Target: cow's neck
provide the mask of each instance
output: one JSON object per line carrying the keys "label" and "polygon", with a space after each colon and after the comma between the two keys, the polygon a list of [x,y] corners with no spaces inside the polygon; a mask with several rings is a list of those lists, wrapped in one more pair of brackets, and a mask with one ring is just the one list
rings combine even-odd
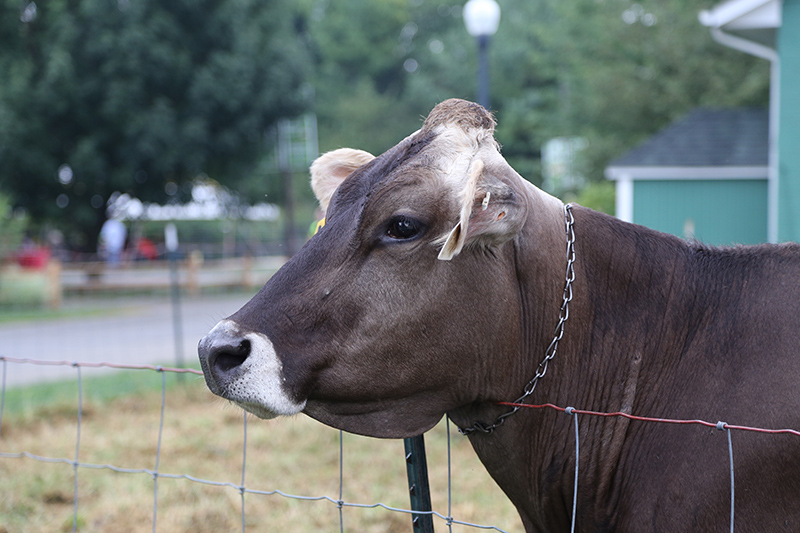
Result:
{"label": "cow's neck", "polygon": [[[453,422],[461,428],[468,428],[477,422],[490,425],[501,415],[509,411],[508,407],[496,405],[498,401],[513,401],[523,394],[525,385],[533,378],[551,340],[557,323],[564,289],[567,263],[564,207],[560,202],[536,190],[529,198],[529,222],[514,244],[506,248],[507,259],[515,265],[521,336],[514,353],[495,355],[492,364],[482,369],[485,387],[478,401],[449,413]],[[540,431],[528,426],[532,418],[527,412],[519,412],[507,418],[492,434],[474,433],[470,436],[471,443],[489,472],[518,508],[527,527],[539,507],[538,502],[549,497],[541,490],[542,486],[538,466],[541,462],[538,451],[548,447],[548,442],[566,442],[566,435],[554,436],[552,431]],[[559,377],[560,353],[554,359],[555,364],[537,387]],[[567,323],[565,335],[569,338],[571,325]],[[528,471],[519,465],[533,465]],[[554,253],[541,254],[543,249]],[[550,429],[557,427],[553,424],[548,424]]]}
{"label": "cow's neck", "polygon": [[[685,314],[695,312],[684,302],[673,303],[672,283],[686,274],[686,266],[681,259],[686,246],[681,241],[653,233],[643,234],[618,220],[576,207],[576,278],[570,316],[559,351],[549,370],[527,402],[534,404],[546,403],[607,412],[651,409],[656,401],[641,389],[641,382],[668,373],[671,361],[647,356],[656,350],[647,324],[670,323],[679,329],[687,322]],[[492,435],[474,435],[470,440],[486,467],[518,507],[528,530],[568,528],[571,512],[574,465],[574,429],[572,417],[552,410],[525,409],[508,418]],[[511,363],[513,370],[506,378],[519,387],[532,377],[551,339],[557,319],[566,263],[563,220],[556,220],[553,231],[525,241],[529,249],[519,249],[522,319],[526,321],[519,360]],[[585,420],[581,430],[581,456],[596,458],[589,470],[584,464],[580,479],[594,491],[583,493],[579,504],[587,527],[593,528],[613,523],[616,504],[613,488],[629,422],[622,418],[600,424]],[[559,251],[543,259],[542,249]],[[484,411],[502,412],[502,408],[484,406]],[[680,334],[672,342],[681,343]],[[518,465],[531,465],[527,470]]]}
{"label": "cow's neck", "polygon": [[[569,305],[573,296],[573,284],[575,277],[575,247],[574,217],[571,204],[565,204],[563,208],[564,225],[566,242],[566,261],[563,290],[556,325],[550,342],[547,346],[534,374],[521,390],[520,395],[512,402],[498,402],[509,408],[488,422],[478,420],[466,427],[459,427],[460,434],[468,436],[475,433],[491,434],[501,426],[507,418],[517,413],[525,402],[533,393],[538,383],[546,374],[550,363],[555,357],[569,317]],[[514,280],[515,284],[520,287],[524,285],[520,280],[519,269],[517,276]],[[511,352],[519,354],[528,351],[523,349],[516,349]],[[523,319],[523,323],[536,323],[541,321]],[[517,356],[512,360],[521,361],[526,359]],[[523,302],[525,298],[521,292],[519,302]],[[521,338],[520,347],[526,343]],[[505,369],[512,368],[508,366],[500,366]],[[526,371],[522,370],[521,375],[526,375]],[[519,305],[523,309],[529,306]],[[519,264],[515,259],[514,264]],[[475,417],[474,413],[469,416]]]}

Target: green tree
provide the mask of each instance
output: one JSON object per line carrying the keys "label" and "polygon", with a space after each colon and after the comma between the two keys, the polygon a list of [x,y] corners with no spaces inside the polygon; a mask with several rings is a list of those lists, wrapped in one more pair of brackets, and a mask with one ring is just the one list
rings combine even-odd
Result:
{"label": "green tree", "polygon": [[177,0],[163,3],[153,0],[57,0],[20,7],[19,0],[4,0],[0,9],[0,152],[0,185],[38,221],[57,221],[72,243],[92,249],[105,215],[105,204],[114,191],[127,192],[146,201],[162,201],[189,193],[188,183],[202,172],[231,187],[248,178],[264,150],[263,131],[279,118],[299,114],[309,103],[309,91],[302,90],[310,66],[306,45],[301,36],[305,19],[290,0]]}
{"label": "green tree", "polygon": [[23,240],[24,234],[28,223],[27,216],[19,212],[15,213],[9,200],[4,194],[0,193],[0,266],[16,251]]}
{"label": "green tree", "polygon": [[411,20],[406,0],[388,0],[380,2],[358,2],[346,1],[318,2],[310,14],[309,33],[315,56],[315,108],[320,130],[320,147],[324,151],[346,145],[356,146],[369,151],[380,152],[397,142],[398,126],[386,124],[387,113],[391,113],[393,120],[408,124],[407,116],[403,115],[402,95],[405,82],[403,63],[405,57],[400,40],[404,28]]}

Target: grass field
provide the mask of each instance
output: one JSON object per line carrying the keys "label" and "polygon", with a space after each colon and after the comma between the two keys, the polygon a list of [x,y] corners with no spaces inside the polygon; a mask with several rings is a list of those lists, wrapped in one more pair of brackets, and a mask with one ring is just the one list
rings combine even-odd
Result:
{"label": "grass field", "polygon": [[[151,371],[127,371],[83,381],[83,417],[79,462],[86,464],[108,464],[129,469],[155,469],[161,408],[162,374]],[[199,376],[166,374],[168,381],[159,471],[240,485],[242,480],[243,412],[210,394]],[[280,490],[294,495],[339,497],[339,432],[303,416],[269,421],[248,418],[245,487],[261,491]],[[72,531],[73,519],[74,477],[72,464],[45,463],[27,458],[0,458],[0,533]],[[47,457],[73,459],[76,453],[78,384],[72,382],[13,389],[6,392],[0,436],[0,453],[26,452]],[[78,468],[78,531],[148,532],[153,530],[154,481],[151,475],[120,473],[105,469]],[[402,440],[379,440],[344,434],[343,501],[367,504],[380,502],[393,507],[410,508]],[[157,530],[165,532],[202,532],[241,531],[241,496],[236,488],[211,486],[184,479],[158,479]],[[467,440],[452,430],[452,515],[455,519],[515,531],[522,530],[516,512],[479,463]],[[245,519],[247,531],[307,532],[339,531],[339,509],[329,501],[302,501],[277,495],[245,494]],[[444,423],[425,435],[434,510],[447,515],[447,450]],[[379,509],[343,508],[344,531],[363,532],[411,532],[410,515]],[[444,520],[435,518],[436,531],[448,531]],[[475,528],[453,525],[453,532],[480,531]]]}

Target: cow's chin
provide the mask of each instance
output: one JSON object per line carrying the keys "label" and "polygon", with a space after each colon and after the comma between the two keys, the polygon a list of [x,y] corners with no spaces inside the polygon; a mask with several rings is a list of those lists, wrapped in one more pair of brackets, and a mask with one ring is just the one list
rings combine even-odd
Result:
{"label": "cow's chin", "polygon": [[371,410],[362,406],[335,404],[334,409],[330,404],[309,400],[306,405],[304,411],[310,417],[324,424],[350,433],[379,438],[402,438],[413,437],[424,433],[436,425],[443,415],[426,414],[412,410]]}
{"label": "cow's chin", "polygon": [[260,399],[246,399],[227,396],[223,396],[249,413],[261,419],[272,419],[281,416],[291,416],[301,413],[305,406],[305,402],[296,403],[284,401],[282,402],[267,402]]}
{"label": "cow's chin", "polygon": [[281,414],[266,408],[262,405],[244,402],[233,402],[247,412],[259,418],[267,420],[268,419],[272,419],[282,415]]}

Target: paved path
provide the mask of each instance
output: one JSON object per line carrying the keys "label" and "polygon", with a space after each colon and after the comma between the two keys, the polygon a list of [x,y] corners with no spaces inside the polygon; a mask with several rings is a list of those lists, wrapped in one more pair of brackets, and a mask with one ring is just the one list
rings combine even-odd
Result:
{"label": "paved path", "polygon": [[[128,364],[159,364],[175,367],[177,354],[173,307],[168,296],[127,297],[129,298],[66,301],[64,306],[76,309],[75,316],[61,319],[16,322],[0,325],[0,356],[58,361],[105,362]],[[230,315],[248,301],[250,294],[241,293],[222,296],[182,297],[180,309],[183,341],[180,345],[186,365],[197,366],[197,343],[220,319]],[[43,366],[7,362],[6,367],[6,386],[11,387],[40,381],[76,378],[76,372],[71,366]],[[105,370],[86,368],[82,370],[82,376],[89,376]],[[0,362],[0,380],[3,370]]]}

